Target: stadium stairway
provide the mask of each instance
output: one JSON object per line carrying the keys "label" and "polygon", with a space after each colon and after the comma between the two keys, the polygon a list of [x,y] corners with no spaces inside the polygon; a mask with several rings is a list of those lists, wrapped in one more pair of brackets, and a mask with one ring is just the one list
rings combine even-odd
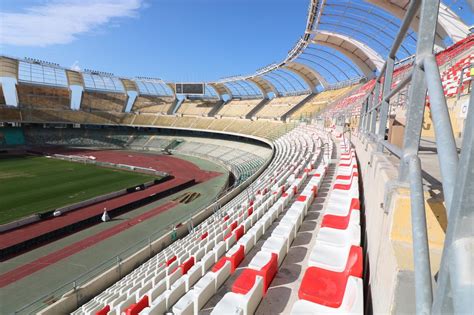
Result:
{"label": "stadium stairway", "polygon": [[310,94],[300,102],[290,109],[289,111],[282,115],[281,120],[286,120],[294,113],[301,108],[307,103],[315,98],[318,94],[316,93],[312,93]]}
{"label": "stadium stairway", "polygon": [[267,99],[263,99],[261,102],[248,113],[245,118],[247,119],[251,119],[271,100]]}

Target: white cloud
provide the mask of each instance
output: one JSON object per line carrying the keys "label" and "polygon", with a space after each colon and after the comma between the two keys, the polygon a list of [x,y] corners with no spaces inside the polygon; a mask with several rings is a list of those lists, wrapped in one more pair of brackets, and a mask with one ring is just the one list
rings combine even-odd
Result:
{"label": "white cloud", "polygon": [[77,60],[71,65],[70,69],[76,71],[81,71],[81,66],[80,68],[79,61]]}
{"label": "white cloud", "polygon": [[114,18],[125,17],[136,17],[143,0],[56,0],[48,2],[44,5],[31,7],[27,8],[24,12],[0,12],[0,43],[6,45],[29,46],[46,46],[56,44],[64,44],[69,43],[75,39],[79,34],[92,31],[98,27],[106,24]]}

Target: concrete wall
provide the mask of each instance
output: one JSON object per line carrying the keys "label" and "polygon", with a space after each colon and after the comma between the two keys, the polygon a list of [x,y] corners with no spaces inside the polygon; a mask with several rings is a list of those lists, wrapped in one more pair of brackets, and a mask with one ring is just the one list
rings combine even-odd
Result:
{"label": "concrete wall", "polygon": [[[365,227],[366,271],[368,286],[372,308],[374,314],[398,314],[415,313],[415,300],[411,224],[410,199],[409,188],[398,182],[398,167],[384,154],[375,152],[375,145],[361,141],[358,137],[353,136],[352,141],[356,149],[359,162],[364,194],[363,202],[365,206]],[[432,210],[443,205],[438,202],[425,202],[430,247],[431,263],[433,275],[438,270],[444,241],[444,230]],[[427,192],[424,200],[430,200]]]}

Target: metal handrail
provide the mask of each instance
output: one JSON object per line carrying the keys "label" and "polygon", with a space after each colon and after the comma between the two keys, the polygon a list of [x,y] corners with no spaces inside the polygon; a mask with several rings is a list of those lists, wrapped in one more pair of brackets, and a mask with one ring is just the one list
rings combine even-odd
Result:
{"label": "metal handrail", "polygon": [[[404,18],[386,61],[383,66],[367,101],[361,107],[359,123],[359,135],[376,143],[378,152],[387,150],[400,159],[399,180],[408,184],[410,189],[415,277],[416,309],[417,314],[440,313],[447,313],[473,311],[469,307],[470,300],[465,292],[474,286],[471,280],[461,279],[460,270],[447,267],[451,261],[454,265],[467,264],[466,270],[472,269],[472,262],[466,262],[469,258],[464,251],[454,247],[455,236],[461,242],[468,242],[465,233],[457,232],[466,227],[459,222],[468,218],[474,223],[474,213],[472,206],[474,202],[474,179],[472,173],[474,166],[474,138],[472,134],[474,129],[474,93],[471,89],[470,106],[461,156],[464,164],[460,164],[448,109],[439,70],[434,53],[435,32],[438,19],[440,0],[411,0]],[[429,246],[426,227],[425,206],[421,165],[418,153],[427,92],[429,93],[430,106],[436,141],[448,222],[445,244],[438,279],[438,286],[433,300],[432,277],[429,258]],[[391,89],[391,82],[393,78],[395,56],[418,10],[420,19],[416,52],[411,73]],[[385,140],[385,136],[389,113],[390,100],[409,84],[406,122],[403,147],[399,147]],[[462,254],[455,255],[451,250],[456,250]]]}

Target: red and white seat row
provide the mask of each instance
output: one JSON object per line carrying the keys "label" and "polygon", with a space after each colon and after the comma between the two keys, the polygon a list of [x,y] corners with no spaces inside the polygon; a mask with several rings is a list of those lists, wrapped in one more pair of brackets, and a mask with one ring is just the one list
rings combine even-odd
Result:
{"label": "red and white seat row", "polygon": [[457,62],[451,67],[444,71],[441,76],[444,92],[447,97],[454,97],[460,92],[462,93],[468,86],[471,80],[471,68],[474,63],[474,54],[470,54]]}
{"label": "red and white seat row", "polygon": [[[316,196],[327,168],[326,164],[322,163],[318,169],[306,168],[300,178],[302,183],[309,177],[307,183],[296,198],[273,231],[270,236],[263,244],[261,249],[253,258],[248,265],[235,280],[232,285],[231,292],[227,293],[223,297],[214,308],[211,314],[253,314],[261,300],[265,295],[284,258],[286,256],[307,211]],[[292,194],[297,192],[290,189],[288,193]],[[275,217],[278,217],[278,212]]]}
{"label": "red and white seat row", "polygon": [[298,293],[299,300],[292,307],[292,314],[363,314],[363,283],[362,279],[363,267],[363,257],[360,245],[361,239],[359,198],[357,164],[355,154],[348,146],[341,144],[342,153],[336,172],[336,179],[328,198],[327,204],[324,210],[320,229],[308,261],[308,267],[305,271]]}
{"label": "red and white seat row", "polygon": [[[288,188],[286,192],[276,191],[275,195],[280,196],[277,202],[270,208],[263,215],[226,255],[220,259],[212,269],[197,283],[193,289],[186,293],[172,309],[174,314],[197,314],[206,302],[216,293],[218,289],[228,277],[232,274],[248,252],[251,250],[261,236],[266,233],[272,223],[284,209],[296,191],[300,189],[305,176],[315,165],[310,162],[306,171],[302,168],[303,173],[302,178],[289,178],[292,183]],[[246,302],[241,306],[245,309],[244,313],[251,312],[252,305],[258,305],[262,291],[257,289],[249,289],[253,292],[245,297],[243,295],[238,297],[240,302]],[[265,258],[252,260],[253,266],[260,269],[263,274],[271,274],[276,272],[275,264],[278,259],[275,253],[271,254],[272,262],[265,262]],[[267,287],[273,277],[265,277],[264,287]],[[218,312],[220,308],[216,308],[213,312]],[[258,280],[256,286],[261,286]],[[245,287],[245,280],[243,284]]]}
{"label": "red and white seat row", "polygon": [[[285,202],[283,197],[279,197],[283,190],[291,188],[289,184],[296,185],[301,180],[293,176],[301,172],[304,166],[314,161],[315,149],[320,145],[320,141],[316,139],[314,132],[305,127],[297,129],[276,141],[275,146],[277,153],[269,168],[245,191],[196,228],[196,231],[182,239],[177,241],[77,310],[74,314],[119,314],[124,311],[131,312],[153,313],[153,309],[148,305],[164,304],[166,309],[171,309],[174,303],[189,290],[214,263],[226,252],[231,264],[235,264],[241,254],[240,246],[236,247],[234,243],[241,238],[247,244],[251,243],[251,237],[244,234],[254,225],[263,218],[263,214],[276,203],[278,208],[282,208],[277,204]],[[224,263],[224,267],[217,270],[219,274],[227,269],[228,264]],[[261,225],[263,230],[268,227],[265,220]],[[258,227],[254,231],[255,236],[260,234]],[[216,283],[220,283],[220,278],[216,276]]]}

